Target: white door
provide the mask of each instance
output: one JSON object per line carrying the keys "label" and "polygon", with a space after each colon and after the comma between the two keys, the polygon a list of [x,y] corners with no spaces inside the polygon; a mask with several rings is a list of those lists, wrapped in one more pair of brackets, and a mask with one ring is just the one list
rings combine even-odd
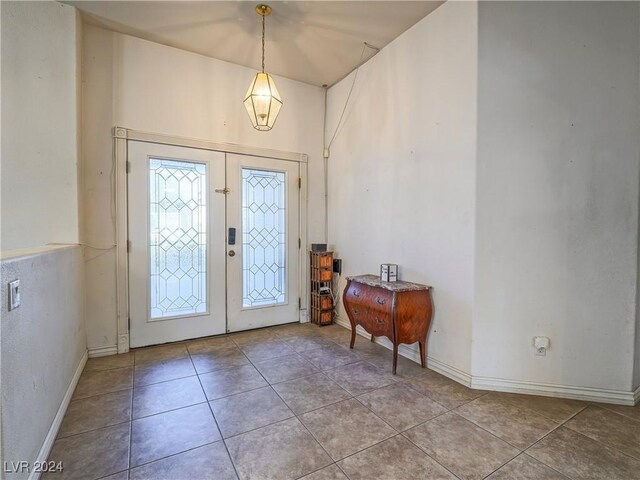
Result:
{"label": "white door", "polygon": [[225,195],[214,190],[225,188],[225,153],[131,141],[127,145],[130,172],[128,176],[129,236],[130,346],[136,347],[224,333],[226,329],[225,268]]}
{"label": "white door", "polygon": [[137,347],[299,321],[299,164],[295,162],[166,145],[128,141],[129,174],[128,179],[130,346]]}
{"label": "white door", "polygon": [[298,280],[299,238],[299,164],[295,162],[232,154],[227,154],[227,228],[235,230],[235,242],[233,242],[233,230],[228,230],[227,255],[227,330],[231,332],[299,321],[299,284]]}

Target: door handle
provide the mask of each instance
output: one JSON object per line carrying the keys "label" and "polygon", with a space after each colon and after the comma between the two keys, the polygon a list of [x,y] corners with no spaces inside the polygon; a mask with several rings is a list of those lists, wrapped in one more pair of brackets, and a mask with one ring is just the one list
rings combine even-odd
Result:
{"label": "door handle", "polygon": [[234,257],[235,256],[235,252],[234,250],[230,250],[228,253],[228,254],[230,257]]}

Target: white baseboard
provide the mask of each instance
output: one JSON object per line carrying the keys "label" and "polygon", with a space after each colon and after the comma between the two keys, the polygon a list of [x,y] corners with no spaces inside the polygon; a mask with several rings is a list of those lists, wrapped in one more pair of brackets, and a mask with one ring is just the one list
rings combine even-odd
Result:
{"label": "white baseboard", "polygon": [[114,355],[118,354],[118,345],[110,346],[88,349],[88,357],[91,358],[107,356]]}
{"label": "white baseboard", "polygon": [[470,387],[478,389],[505,392],[557,397],[586,401],[632,406],[635,404],[634,396],[634,392],[630,392],[589,387],[585,387],[566,385],[562,385],[510,380],[490,377],[482,377],[474,376]]}
{"label": "white baseboard", "polygon": [[[588,387],[571,386],[520,381],[488,377],[473,376],[468,373],[427,355],[427,367],[459,383],[475,389],[556,397],[613,404],[632,406],[640,402],[640,387],[634,391],[624,391],[603,389]],[[404,345],[400,345],[398,350],[399,354],[420,364],[419,351]],[[376,337],[375,342],[392,350],[392,344],[386,337]],[[337,316],[336,323],[350,330],[350,321]],[[359,327],[355,330],[360,335],[370,339],[370,335]]]}
{"label": "white baseboard", "polygon": [[[35,461],[41,464],[47,461],[62,422],[84,367],[88,359],[88,352],[85,352],[82,357],[78,365],[64,396],[58,410]],[[41,472],[32,471],[28,478],[31,480],[39,480]]]}
{"label": "white baseboard", "polygon": [[[449,365],[427,355],[426,362],[428,368],[456,381],[466,386],[470,386],[471,382],[471,376],[465,372],[455,367]],[[419,350],[415,349],[401,343],[398,349],[398,354],[419,364],[421,363]],[[375,342],[391,350],[394,347],[390,340],[385,337],[376,337]],[[350,330],[350,322],[338,316],[336,319],[336,323]],[[358,334],[369,339],[371,335],[359,327],[356,330]]]}

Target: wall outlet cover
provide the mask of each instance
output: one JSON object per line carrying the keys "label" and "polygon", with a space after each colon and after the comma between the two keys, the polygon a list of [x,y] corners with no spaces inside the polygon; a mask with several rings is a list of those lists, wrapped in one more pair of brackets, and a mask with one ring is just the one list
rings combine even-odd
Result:
{"label": "wall outlet cover", "polygon": [[539,336],[533,338],[533,345],[536,351],[535,355],[542,356],[546,356],[546,352],[550,345],[550,341],[548,337],[543,337]]}

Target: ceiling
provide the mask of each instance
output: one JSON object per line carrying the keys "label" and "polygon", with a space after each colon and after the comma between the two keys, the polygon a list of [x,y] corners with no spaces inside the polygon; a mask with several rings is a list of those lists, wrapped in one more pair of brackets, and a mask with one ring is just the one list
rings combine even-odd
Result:
{"label": "ceiling", "polygon": [[[365,42],[380,49],[442,4],[444,1],[270,1],[274,13],[266,18],[266,72],[319,86],[332,85],[377,52],[372,48],[363,48]],[[259,1],[63,1],[80,9],[86,22],[145,39],[249,67],[259,70],[261,61],[261,20],[254,10]]]}

